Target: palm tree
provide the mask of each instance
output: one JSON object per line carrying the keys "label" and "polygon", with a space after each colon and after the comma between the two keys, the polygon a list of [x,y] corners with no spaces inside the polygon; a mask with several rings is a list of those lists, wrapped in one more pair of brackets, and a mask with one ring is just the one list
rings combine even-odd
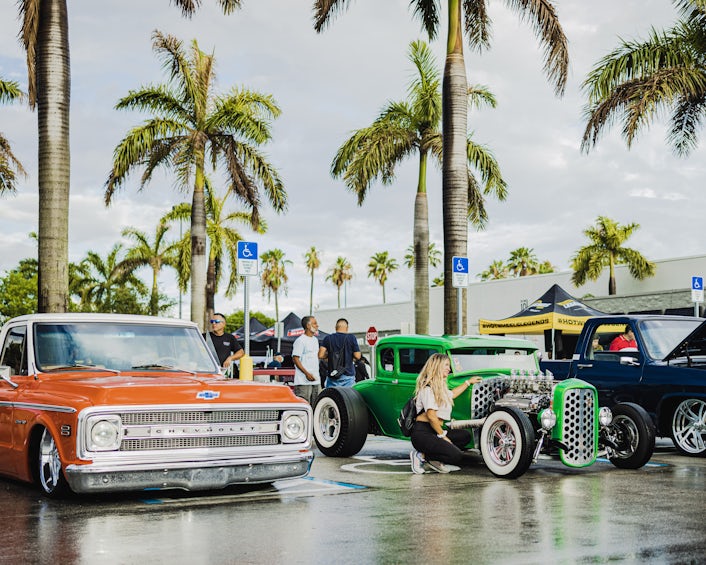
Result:
{"label": "palm tree", "polygon": [[65,312],[68,308],[69,299],[68,254],[68,216],[70,180],[70,168],[69,133],[70,65],[67,6],[66,0],[20,0],[18,4],[22,25],[20,36],[26,52],[28,73],[28,95],[30,107],[38,111],[38,191],[39,195],[38,298],[38,312]]}
{"label": "palm tree", "polygon": [[149,266],[152,271],[152,283],[149,306],[149,314],[155,316],[159,313],[159,299],[158,278],[163,266],[169,266],[178,270],[178,244],[167,240],[166,237],[169,227],[164,217],[158,223],[152,242],[145,233],[132,227],[125,228],[122,232],[123,236],[133,241],[134,245],[128,250],[126,256],[117,267],[128,273],[132,273],[143,266]]}
{"label": "palm tree", "polygon": [[280,291],[287,292],[287,287],[288,277],[286,273],[286,267],[293,263],[289,260],[284,259],[284,252],[280,249],[276,248],[262,253],[261,257],[262,265],[261,279],[263,296],[267,295],[268,303],[273,294],[275,301],[275,317],[278,322],[280,320],[278,298]]}
{"label": "palm tree", "polygon": [[582,142],[582,148],[587,151],[594,146],[603,130],[622,121],[622,134],[629,148],[641,129],[649,124],[654,117],[667,112],[671,113],[668,141],[676,154],[687,155],[697,144],[697,133],[706,114],[706,6],[702,0],[677,0],[682,17],[672,29],[660,32],[653,29],[646,41],[621,41],[621,45],[600,60],[589,74],[583,85],[588,97],[588,104],[586,109],[587,123]]}
{"label": "palm tree", "polygon": [[[28,73],[28,94],[30,107],[38,110],[38,188],[39,195],[38,312],[65,312],[69,306],[68,230],[70,177],[70,57],[67,4],[66,0],[18,0],[18,8],[22,24],[20,38],[25,49]],[[187,15],[191,15],[200,4],[201,0],[172,0]],[[240,0],[219,0],[223,13],[228,14],[240,5]]]}
{"label": "palm tree", "polygon": [[508,267],[503,261],[499,260],[494,260],[488,267],[485,271],[481,272],[479,276],[482,281],[493,280],[498,280],[507,278],[509,273]]}
{"label": "palm tree", "polygon": [[147,289],[142,281],[131,272],[125,269],[121,265],[122,244],[115,244],[111,250],[105,260],[97,253],[93,251],[88,251],[87,255],[76,267],[71,286],[80,301],[79,307],[80,311],[142,313],[141,311],[126,312],[118,306],[127,293],[133,292],[141,296],[147,295]]}
{"label": "palm tree", "polygon": [[[0,133],[0,196],[4,193],[12,193],[16,192],[16,179],[18,174],[26,176],[26,172],[22,165],[12,152],[9,141]],[[0,103],[12,102],[16,100],[21,100],[24,96],[17,82],[13,81],[5,81],[0,78]]]}
{"label": "palm tree", "polygon": [[352,267],[349,261],[340,255],[336,260],[334,266],[329,269],[329,273],[326,277],[326,281],[331,281],[337,288],[337,300],[338,308],[341,309],[341,287],[353,278]]}
{"label": "palm tree", "polygon": [[[442,106],[443,126],[443,161],[444,269],[446,281],[452,281],[452,256],[467,256],[468,225],[467,220],[468,203],[467,148],[467,111],[468,89],[463,51],[463,21],[469,46],[480,51],[490,45],[490,20],[488,12],[488,0],[446,0],[449,16],[446,60],[444,70]],[[553,6],[548,0],[507,1],[508,6],[519,13],[523,21],[529,22],[543,47],[544,70],[558,95],[563,94],[568,74],[568,51],[567,42]],[[420,19],[430,39],[435,39],[440,24],[441,3],[433,0],[410,0],[415,16]],[[332,16],[348,6],[347,0],[314,0],[314,25],[317,32],[322,31]],[[456,288],[447,283],[444,292],[444,332],[450,334],[457,332]]]}
{"label": "palm tree", "polygon": [[[379,178],[383,184],[392,184],[395,167],[412,154],[419,158],[419,166],[414,213],[415,327],[417,333],[428,333],[429,305],[429,274],[427,257],[429,249],[428,207],[426,182],[428,158],[430,154],[440,163],[442,159],[441,106],[442,101],[440,76],[434,57],[425,42],[417,41],[410,44],[409,56],[418,71],[418,77],[409,85],[409,101],[389,102],[371,126],[356,131],[339,149],[332,165],[331,172],[334,177],[343,177],[348,188],[358,195],[358,204],[361,205],[372,183]],[[476,224],[482,225],[486,218],[483,194],[494,194],[500,201],[506,197],[506,186],[494,157],[487,149],[475,143],[469,138],[465,140],[466,150],[466,201],[471,203],[467,216]],[[491,93],[480,87],[468,88],[468,99],[476,104],[484,102],[494,107],[495,101]],[[482,190],[474,174],[474,169],[480,174],[484,186]]]}
{"label": "palm tree", "polygon": [[316,248],[313,246],[304,254],[306,268],[310,275],[310,298],[309,315],[312,315],[313,309],[313,300],[314,278],[314,272],[320,267],[321,263],[319,254]]}
{"label": "palm tree", "polygon": [[639,224],[633,223],[622,226],[612,219],[600,215],[596,221],[596,225],[585,229],[584,233],[589,239],[591,243],[579,249],[573,257],[571,266],[574,271],[572,281],[577,287],[586,283],[587,279],[594,280],[598,279],[605,267],[609,267],[609,295],[616,295],[616,285],[614,267],[618,264],[628,264],[630,275],[639,280],[655,275],[655,264],[649,261],[636,250],[621,246],[639,227]]}
{"label": "palm tree", "polygon": [[[227,261],[229,268],[229,278],[225,293],[226,297],[234,297],[239,281],[243,278],[237,276],[237,243],[244,239],[240,232],[234,227],[235,222],[252,227],[252,213],[240,211],[226,211],[225,206],[229,193],[220,198],[214,192],[210,182],[206,178],[205,191],[206,232],[209,245],[206,290],[206,309],[209,319],[215,311],[215,296],[218,292],[224,271],[224,266]],[[191,238],[190,231],[186,231],[179,243],[178,261],[179,287],[182,292],[186,290],[191,272]],[[165,216],[165,221],[188,220],[191,216],[191,204],[183,203],[173,207]],[[266,223],[261,220],[256,232],[261,234],[266,232]]]}
{"label": "palm tree", "polygon": [[399,268],[397,262],[394,258],[390,257],[388,251],[383,251],[374,254],[370,259],[368,266],[368,278],[372,277],[381,285],[382,289],[383,304],[386,303],[385,284],[390,274]]}
{"label": "palm tree", "polygon": [[[436,247],[436,242],[429,242],[428,249],[428,261],[429,265],[435,268],[441,264],[442,256],[442,251]],[[414,244],[411,244],[406,250],[404,261],[405,266],[409,268],[413,268],[415,264],[415,255]]]}
{"label": "palm tree", "polygon": [[507,267],[514,277],[521,277],[536,274],[539,270],[539,262],[533,248],[521,247],[510,252],[510,257],[507,263]]}
{"label": "palm tree", "polygon": [[203,329],[206,317],[206,290],[207,277],[205,192],[204,188],[207,162],[214,168],[220,163],[227,172],[230,192],[251,208],[253,228],[259,225],[260,188],[264,191],[273,208],[279,212],[286,209],[286,194],[278,174],[257,148],[271,139],[271,121],[281,113],[272,97],[244,89],[234,89],[224,95],[214,95],[213,88],[215,73],[213,69],[214,57],[200,50],[196,41],[192,41],[191,48],[187,53],[180,40],[155,30],[153,34],[153,48],[169,72],[169,83],[155,86],[150,85],[131,92],[117,103],[116,109],[134,109],[152,113],[155,117],[132,129],[115,149],[113,166],[106,184],[105,201],[109,204],[115,192],[134,168],[145,167],[141,180],[141,188],[151,179],[154,171],[162,165],[174,168],[179,186],[192,189],[191,232],[191,318]]}

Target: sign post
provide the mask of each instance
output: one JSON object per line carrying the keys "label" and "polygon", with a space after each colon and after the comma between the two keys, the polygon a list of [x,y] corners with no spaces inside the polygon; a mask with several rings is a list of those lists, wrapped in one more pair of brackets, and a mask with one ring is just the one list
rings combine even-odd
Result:
{"label": "sign post", "polygon": [[694,316],[697,317],[699,316],[699,303],[704,302],[704,294],[703,277],[699,276],[692,276],[691,290],[692,298],[692,302],[694,302]]}
{"label": "sign post", "polygon": [[458,335],[463,335],[462,296],[462,289],[468,287],[469,281],[469,261],[468,257],[454,256],[452,258],[452,283],[453,287],[457,288],[457,298],[458,302],[457,307],[457,314],[458,322],[457,326],[458,330]]}
{"label": "sign post", "polygon": [[256,242],[237,241],[237,274],[244,277],[244,323],[245,355],[249,356],[250,348],[250,338],[249,293],[249,276],[258,275],[258,247]]}
{"label": "sign post", "polygon": [[366,333],[366,340],[371,348],[371,377],[375,379],[376,373],[376,368],[375,346],[377,342],[379,336],[377,330],[374,326],[370,326]]}

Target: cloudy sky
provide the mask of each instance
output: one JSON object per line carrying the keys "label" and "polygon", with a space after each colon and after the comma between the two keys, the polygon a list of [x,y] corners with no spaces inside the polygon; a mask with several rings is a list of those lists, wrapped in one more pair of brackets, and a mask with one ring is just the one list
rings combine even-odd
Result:
{"label": "cloudy sky", "polygon": [[[407,0],[357,0],[320,35],[313,31],[310,0],[246,0],[241,10],[227,17],[218,12],[215,0],[204,0],[201,12],[188,21],[166,0],[68,0],[72,74],[70,260],[79,261],[89,249],[105,254],[119,240],[123,227],[133,226],[152,234],[157,220],[169,207],[190,197],[173,189],[170,177],[156,178],[142,193],[137,190],[138,174],[118,193],[110,209],[103,206],[103,187],[117,142],[146,116],[114,109],[115,102],[131,89],[165,79],[149,39],[155,28],[188,41],[195,38],[204,51],[215,51],[220,92],[239,85],[274,95],[283,113],[273,126],[274,140],[264,149],[285,182],[290,204],[284,216],[264,210],[269,229],[266,236],[243,232],[246,238],[258,242],[260,251],[279,247],[290,261],[288,295],[280,300],[282,316],[291,310],[303,315],[308,309],[309,282],[302,257],[312,245],[321,251],[324,260],[315,280],[314,308],[336,308],[336,289],[324,276],[340,254],[353,264],[354,278],[344,296],[348,306],[381,303],[381,288],[366,275],[370,255],[387,249],[400,265],[387,284],[387,302],[408,300],[412,289],[412,272],[403,266],[403,256],[412,239],[413,202],[416,185],[416,159],[399,168],[395,183],[390,187],[374,186],[363,205],[328,173],[334,153],[353,130],[370,124],[387,101],[403,99],[413,74],[407,53],[410,41],[425,38],[418,23],[412,19]],[[703,253],[704,151],[701,147],[686,159],[674,157],[665,143],[665,121],[656,121],[628,151],[617,130],[606,135],[588,155],[579,152],[585,100],[579,88],[590,68],[622,39],[644,38],[651,28],[669,28],[678,17],[670,0],[559,0],[555,2],[570,48],[570,77],[564,98],[555,97],[542,72],[541,50],[528,26],[498,0],[490,2],[494,33],[491,50],[480,55],[465,49],[468,82],[487,86],[497,97],[498,108],[471,111],[468,124],[476,140],[492,149],[510,188],[506,203],[488,202],[490,221],[485,231],[468,234],[471,271],[477,273],[520,246],[532,247],[540,260],[549,260],[561,270],[568,270],[571,255],[586,241],[582,233],[600,215],[642,225],[628,243],[654,260]],[[0,199],[0,274],[36,252],[28,233],[37,229],[36,114],[18,105],[0,107],[0,128],[29,172],[17,195]],[[26,84],[25,60],[17,38],[19,24],[15,2],[0,4],[0,76]],[[429,173],[430,239],[442,246],[441,172],[432,166]],[[250,308],[275,313],[254,282],[250,294]],[[242,292],[232,300],[217,296],[217,309],[227,312],[243,307]],[[165,291],[177,297],[173,274],[165,271],[160,281]],[[444,54],[443,40],[431,44],[441,67]]]}

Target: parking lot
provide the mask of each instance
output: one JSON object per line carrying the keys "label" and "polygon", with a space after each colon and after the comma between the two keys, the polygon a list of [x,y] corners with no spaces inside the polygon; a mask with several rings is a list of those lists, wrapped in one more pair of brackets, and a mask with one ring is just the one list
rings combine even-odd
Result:
{"label": "parking lot", "polygon": [[432,474],[414,475],[409,470],[407,442],[371,436],[357,458],[335,459],[317,455],[309,478],[208,493],[157,492],[82,498],[65,501],[47,500],[28,485],[5,480],[0,481],[4,541],[0,563],[193,563],[392,563],[415,562],[460,563],[701,563],[706,555],[706,527],[703,520],[706,479],[706,460],[678,456],[669,441],[660,440],[651,464],[637,471],[618,470],[606,461],[585,469],[573,470],[553,461],[540,460],[527,474],[515,481],[496,479],[485,469],[479,457],[470,454],[461,470],[447,475]]}

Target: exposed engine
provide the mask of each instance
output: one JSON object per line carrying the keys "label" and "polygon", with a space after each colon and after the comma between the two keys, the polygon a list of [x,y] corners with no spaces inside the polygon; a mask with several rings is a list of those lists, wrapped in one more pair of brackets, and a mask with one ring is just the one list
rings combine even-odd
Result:
{"label": "exposed engine", "polygon": [[474,412],[478,418],[485,416],[492,406],[505,406],[518,408],[526,413],[538,413],[542,410],[550,407],[555,383],[551,374],[547,375],[541,375],[500,376],[484,380],[482,384],[474,386],[474,394],[478,394]]}

